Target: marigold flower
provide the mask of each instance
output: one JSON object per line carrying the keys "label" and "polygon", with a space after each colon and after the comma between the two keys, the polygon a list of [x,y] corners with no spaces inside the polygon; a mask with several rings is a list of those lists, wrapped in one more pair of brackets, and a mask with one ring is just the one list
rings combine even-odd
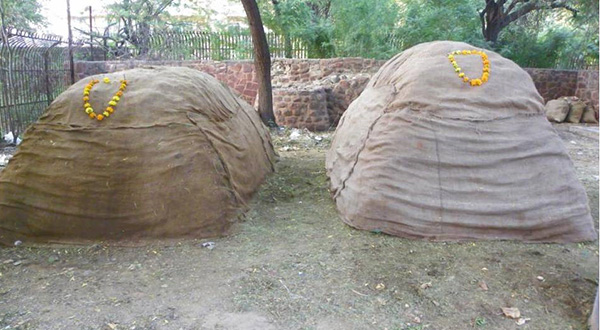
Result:
{"label": "marigold flower", "polygon": [[[457,50],[450,52],[447,56],[453,66],[454,70],[463,81],[470,84],[472,86],[479,86],[488,81],[490,72],[490,62],[486,53],[483,51],[475,49],[470,50]],[[482,75],[480,78],[472,79],[468,78],[459,65],[455,58],[455,55],[480,55],[482,59],[483,66]]]}
{"label": "marigold flower", "polygon": [[[125,89],[127,84],[127,80],[121,80],[120,88],[117,92],[108,103],[109,106],[106,107],[102,114],[96,114],[91,106],[90,102],[89,104],[90,97],[89,97],[91,90],[95,84],[101,82],[96,79],[95,80],[91,80],[89,84],[85,86],[83,99],[85,112],[89,115],[90,118],[94,118],[100,121],[110,116],[114,112],[114,108],[118,103],[123,95]],[[106,77],[102,79],[106,83],[110,83],[110,78]]]}

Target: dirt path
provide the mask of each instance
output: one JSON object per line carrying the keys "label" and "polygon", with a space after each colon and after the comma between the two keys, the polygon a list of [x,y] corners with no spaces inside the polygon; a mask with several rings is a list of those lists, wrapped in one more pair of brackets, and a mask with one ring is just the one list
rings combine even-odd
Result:
{"label": "dirt path", "polygon": [[[596,290],[598,274],[598,243],[555,245],[506,242],[446,243],[419,242],[354,230],[339,221],[328,192],[323,163],[329,135],[304,139],[274,138],[281,157],[277,173],[264,185],[235,236],[213,240],[216,244],[213,250],[201,247],[203,241],[184,241],[170,246],[156,245],[140,248],[123,248],[98,245],[90,247],[38,248],[21,247],[0,249],[0,329],[391,329],[583,329]],[[598,141],[559,129],[588,193],[597,228],[598,222]],[[501,315],[501,307],[517,307],[528,321],[521,326]]]}

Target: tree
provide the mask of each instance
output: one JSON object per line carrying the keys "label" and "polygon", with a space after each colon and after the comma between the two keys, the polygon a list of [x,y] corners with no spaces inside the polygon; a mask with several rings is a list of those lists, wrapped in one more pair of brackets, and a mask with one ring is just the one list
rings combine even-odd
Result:
{"label": "tree", "polygon": [[117,37],[113,36],[109,37],[106,29],[103,37],[107,37],[115,42],[116,47],[122,49],[131,46],[137,49],[138,55],[146,55],[149,50],[149,44],[151,36],[154,32],[164,29],[173,25],[174,20],[171,20],[167,10],[168,8],[178,6],[181,2],[178,0],[121,0],[105,7],[109,24],[108,27],[117,26]]}
{"label": "tree", "polygon": [[254,50],[254,59],[256,74],[259,86],[258,95],[258,111],[263,122],[270,127],[276,126],[276,123],[273,111],[271,77],[271,62],[269,49],[261,18],[258,6],[255,0],[241,0],[248,19],[249,28],[251,32]]}
{"label": "tree", "polygon": [[40,11],[42,7],[39,0],[0,0],[0,14],[2,17],[4,27],[11,27],[24,30],[35,30],[35,26],[44,26],[46,22],[45,18],[41,15]]}
{"label": "tree", "polygon": [[507,0],[485,0],[485,7],[479,13],[481,24],[482,33],[486,41],[493,43],[497,42],[500,32],[510,24],[521,18],[526,16],[532,12],[541,10],[561,8],[569,10],[576,16],[577,10],[571,5],[565,1],[545,0],[513,0],[507,3]]}

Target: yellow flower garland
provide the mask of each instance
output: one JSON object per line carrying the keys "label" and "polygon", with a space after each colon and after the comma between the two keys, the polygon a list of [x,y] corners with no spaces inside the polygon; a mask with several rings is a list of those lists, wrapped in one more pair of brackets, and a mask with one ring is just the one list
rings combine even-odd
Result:
{"label": "yellow flower garland", "polygon": [[[100,121],[109,116],[114,112],[114,109],[120,100],[125,90],[127,85],[127,81],[123,79],[119,82],[121,83],[119,90],[115,94],[102,114],[96,114],[90,103],[89,104],[90,99],[89,95],[94,85],[100,82],[99,80],[93,78],[85,87],[83,93],[84,110],[88,114],[90,118]],[[103,78],[105,84],[110,82],[109,78]]]}
{"label": "yellow flower garland", "polygon": [[[490,62],[486,53],[482,51],[476,50],[458,50],[452,52],[448,54],[448,58],[452,64],[456,73],[458,74],[459,78],[462,78],[463,82],[468,83],[472,86],[479,86],[488,81],[490,74]],[[482,59],[483,65],[482,75],[480,78],[472,79],[466,76],[456,61],[455,55],[480,55]]]}

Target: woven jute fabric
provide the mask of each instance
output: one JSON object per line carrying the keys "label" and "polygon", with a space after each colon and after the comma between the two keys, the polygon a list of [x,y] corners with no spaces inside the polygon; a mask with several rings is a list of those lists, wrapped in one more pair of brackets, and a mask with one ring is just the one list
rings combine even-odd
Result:
{"label": "woven jute fabric", "polygon": [[[274,153],[268,131],[253,108],[211,76],[189,68],[146,68],[89,77],[76,83],[58,97],[47,109],[41,118],[26,131],[23,141],[8,165],[0,174],[0,242],[12,244],[15,240],[31,243],[41,242],[80,243],[99,241],[137,242],[147,238],[211,237],[226,234],[264,178],[273,171]],[[91,104],[100,114],[119,87],[119,80],[125,78],[129,83],[113,115],[101,121],[90,119],[83,109],[83,89],[90,79],[100,79],[90,92]],[[103,77],[108,77],[112,83],[102,83]]]}
{"label": "woven jute fabric", "polygon": [[[398,236],[431,240],[509,239],[531,242],[568,242],[597,239],[584,189],[576,177],[574,167],[561,140],[545,117],[543,102],[528,74],[514,63],[491,51],[486,51],[491,62],[490,80],[481,86],[471,86],[460,79],[446,56],[452,51],[478,49],[465,43],[443,41],[420,44],[399,54],[386,63],[371,80],[363,93],[349,107],[341,119],[326,158],[326,167],[332,194],[341,218],[345,223],[360,229],[378,231]],[[455,56],[459,65],[470,78],[481,76],[482,60],[478,55]]]}

